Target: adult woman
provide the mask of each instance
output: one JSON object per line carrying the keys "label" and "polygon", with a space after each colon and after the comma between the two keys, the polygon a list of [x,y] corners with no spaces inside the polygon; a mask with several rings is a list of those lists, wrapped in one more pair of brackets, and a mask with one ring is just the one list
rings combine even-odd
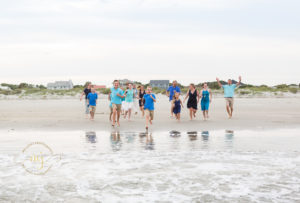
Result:
{"label": "adult woman", "polygon": [[144,116],[144,105],[145,101],[144,100],[144,96],[146,93],[143,85],[141,85],[139,89],[139,95],[138,93],[139,102],[139,106],[142,113],[143,118]]}
{"label": "adult woman", "polygon": [[189,109],[190,113],[190,120],[192,120],[194,116],[195,117],[196,117],[197,107],[198,101],[199,103],[200,96],[198,91],[193,83],[189,85],[189,91],[188,91],[184,100],[184,103],[187,98],[188,98],[187,108]]}
{"label": "adult woman", "polygon": [[207,83],[205,83],[203,84],[203,88],[200,92],[201,102],[201,109],[203,113],[204,120],[208,119],[209,117],[208,115],[209,105],[212,99],[212,95],[211,91],[208,87]]}

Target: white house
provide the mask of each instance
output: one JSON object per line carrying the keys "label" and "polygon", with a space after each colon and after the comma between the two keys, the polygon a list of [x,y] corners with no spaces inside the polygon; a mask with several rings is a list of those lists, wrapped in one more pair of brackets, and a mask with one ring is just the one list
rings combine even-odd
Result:
{"label": "white house", "polygon": [[12,89],[7,86],[1,86],[0,84],[0,89],[5,90],[10,90]]}
{"label": "white house", "polygon": [[47,85],[47,89],[58,90],[68,90],[73,88],[73,84],[71,80],[67,81],[57,81],[53,83],[48,83]]}

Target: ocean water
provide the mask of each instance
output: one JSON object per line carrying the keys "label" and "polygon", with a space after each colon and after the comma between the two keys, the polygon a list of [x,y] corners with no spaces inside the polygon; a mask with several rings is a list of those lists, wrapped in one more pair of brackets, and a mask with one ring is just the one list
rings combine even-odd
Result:
{"label": "ocean water", "polygon": [[120,132],[114,129],[110,132],[96,131],[98,132],[86,131],[47,132],[31,131],[24,132],[10,131],[0,131],[0,202],[300,202],[300,129],[260,131],[235,131],[228,130],[189,132],[169,131],[159,132]]}

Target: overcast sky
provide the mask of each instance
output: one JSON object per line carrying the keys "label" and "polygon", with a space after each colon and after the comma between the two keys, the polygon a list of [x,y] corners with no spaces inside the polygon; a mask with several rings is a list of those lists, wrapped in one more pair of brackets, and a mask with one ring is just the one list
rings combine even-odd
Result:
{"label": "overcast sky", "polygon": [[0,82],[18,83],[23,81],[33,83],[46,83],[55,80],[65,80],[72,79],[75,84],[83,83],[88,80],[98,84],[108,84],[115,78],[127,78],[140,81],[147,82],[151,79],[176,79],[183,84],[196,83],[215,80],[216,76],[222,79],[236,78],[241,74],[245,83],[261,84],[300,83],[300,0],[294,0],[16,0],[10,1],[0,0]]}

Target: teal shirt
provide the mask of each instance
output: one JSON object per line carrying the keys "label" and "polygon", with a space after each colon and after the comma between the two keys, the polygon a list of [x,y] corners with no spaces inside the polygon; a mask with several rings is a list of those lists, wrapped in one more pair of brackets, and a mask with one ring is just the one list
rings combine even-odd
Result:
{"label": "teal shirt", "polygon": [[111,103],[116,104],[122,104],[122,98],[116,95],[118,94],[123,95],[123,90],[119,88],[118,89],[112,88],[111,89]]}
{"label": "teal shirt", "polygon": [[125,102],[133,102],[133,96],[134,92],[132,88],[131,90],[129,89],[125,90],[127,91],[125,99]]}
{"label": "teal shirt", "polygon": [[230,97],[234,97],[234,93],[236,86],[236,84],[231,84],[233,85],[224,85],[222,86],[224,90],[224,97],[226,98]]}

